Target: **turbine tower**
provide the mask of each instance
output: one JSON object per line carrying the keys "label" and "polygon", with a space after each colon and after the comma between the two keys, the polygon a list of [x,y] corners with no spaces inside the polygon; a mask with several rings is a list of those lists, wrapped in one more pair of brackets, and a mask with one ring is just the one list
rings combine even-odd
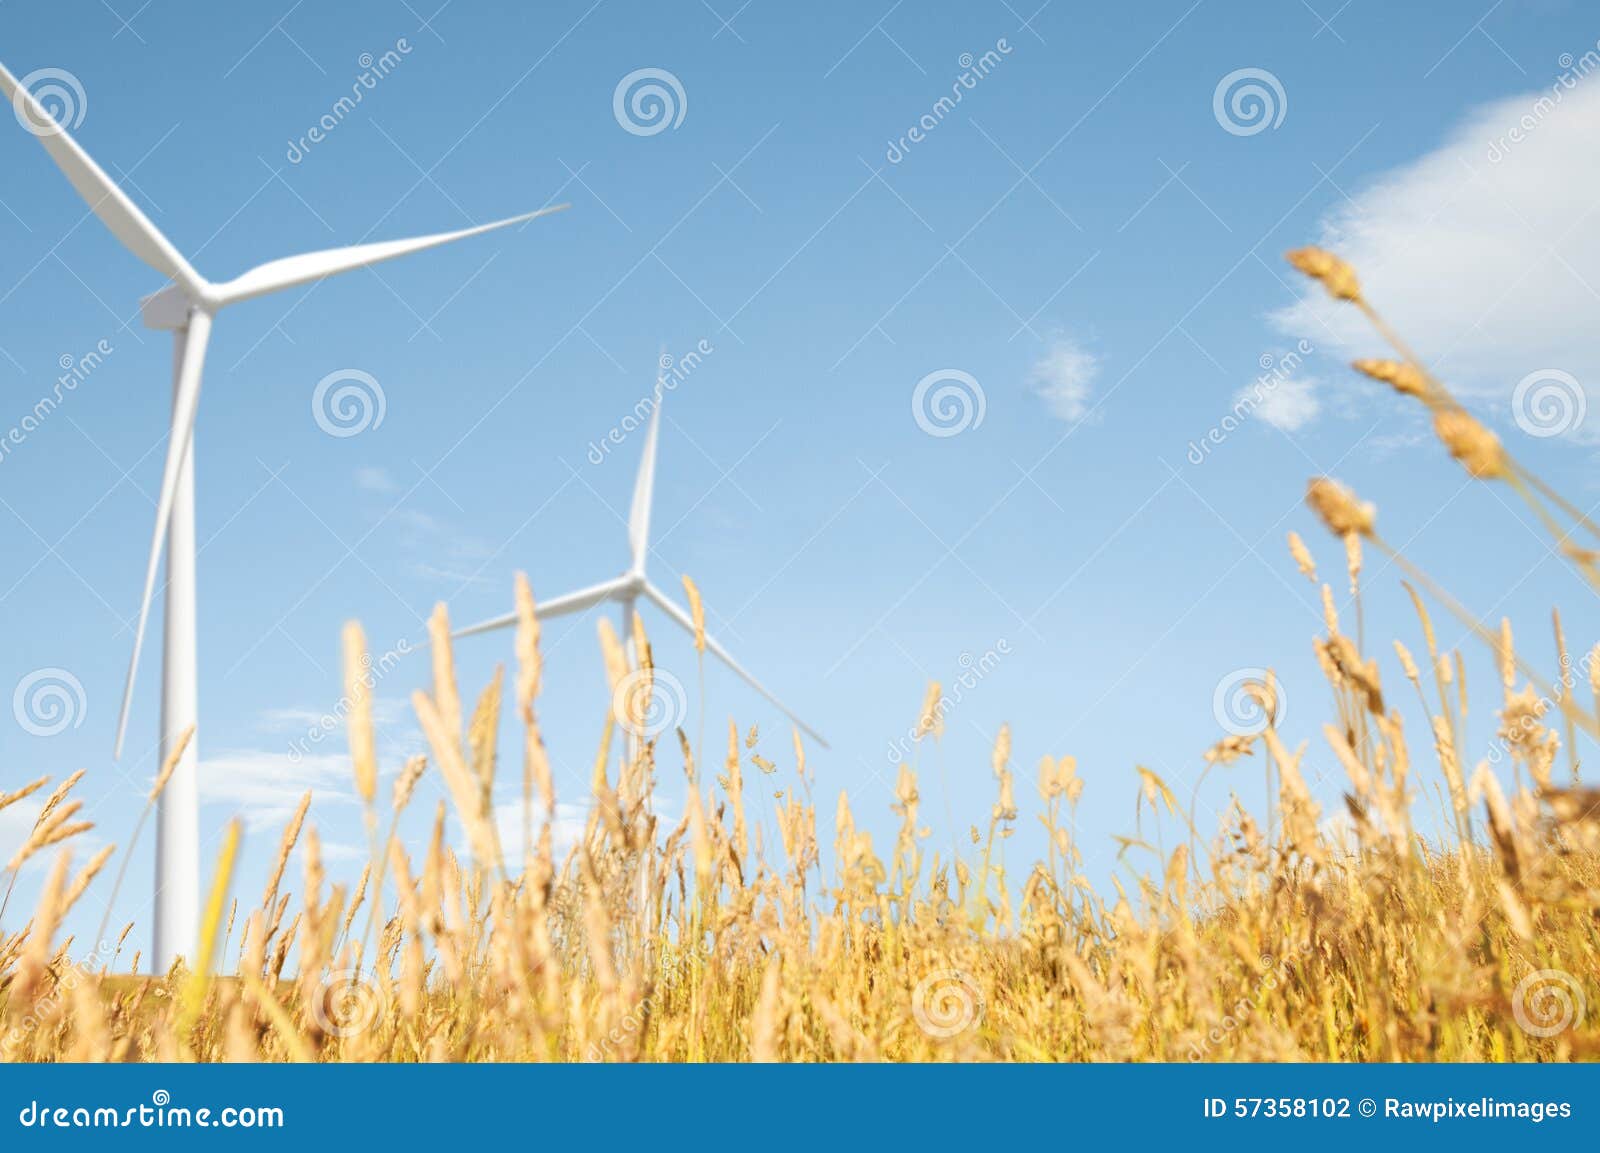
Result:
{"label": "turbine tower", "polygon": [[[536,616],[541,620],[578,612],[611,601],[621,606],[624,644],[633,650],[633,614],[639,599],[651,602],[692,637],[696,633],[692,615],[649,580],[646,569],[660,422],[664,391],[659,382],[654,392],[654,405],[646,433],[627,526],[630,560],[629,568],[619,577],[540,602],[536,602]],[[745,669],[719,641],[707,632],[704,636],[704,647],[825,749],[828,742]],[[518,618],[514,611],[457,630],[452,636],[457,639],[516,626]]]}
{"label": "turbine tower", "polygon": [[[229,305],[533,219],[569,206],[561,205],[454,232],[319,251],[268,262],[220,284],[206,280],[4,66],[0,64],[0,92],[96,216],[131,253],[173,282],[141,303],[145,325],[174,333],[173,399],[169,439],[137,626],[117,726],[115,756],[121,755],[144,634],[165,538],[167,553],[160,739],[163,762],[181,733],[196,723],[198,711],[195,578],[193,431],[206,350],[216,312]],[[199,920],[198,743],[192,740],[162,794],[159,807],[153,964],[159,973],[194,947]]]}

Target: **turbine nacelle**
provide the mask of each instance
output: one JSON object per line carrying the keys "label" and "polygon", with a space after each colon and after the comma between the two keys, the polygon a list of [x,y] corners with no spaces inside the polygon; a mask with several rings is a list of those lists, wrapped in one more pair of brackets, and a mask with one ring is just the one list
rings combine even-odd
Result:
{"label": "turbine nacelle", "polygon": [[140,307],[141,317],[146,327],[155,330],[171,331],[187,328],[191,314],[197,306],[195,302],[186,291],[176,284],[170,284],[156,293],[142,298]]}

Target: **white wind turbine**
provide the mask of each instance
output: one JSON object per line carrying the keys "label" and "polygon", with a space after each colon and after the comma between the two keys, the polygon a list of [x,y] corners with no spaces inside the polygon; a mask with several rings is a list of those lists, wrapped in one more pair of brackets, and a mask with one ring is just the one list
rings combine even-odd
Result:
{"label": "white wind turbine", "polygon": [[[617,578],[536,603],[536,617],[543,619],[579,612],[608,601],[618,602],[621,609],[624,643],[632,652],[634,610],[640,598],[651,602],[693,637],[695,630],[693,616],[649,580],[646,571],[660,417],[664,392],[658,385],[654,393],[654,407],[648,425],[627,527],[632,562],[626,572]],[[707,632],[704,637],[705,647],[821,746],[827,748],[827,741],[749,673],[720,642]],[[514,611],[458,630],[452,636],[460,638],[515,626],[518,618]]]}
{"label": "white wind turbine", "polygon": [[[118,722],[115,753],[121,754],[142,644],[165,537],[168,552],[160,730],[163,762],[176,739],[197,720],[193,430],[206,349],[215,313],[228,305],[522,222],[568,206],[562,205],[467,229],[415,238],[350,246],[270,261],[221,284],[206,280],[4,66],[0,64],[0,94],[12,104],[22,125],[34,134],[94,214],[131,253],[174,282],[141,302],[144,324],[174,333],[174,383],[169,439],[137,626]],[[199,918],[198,743],[192,740],[159,799],[153,963],[161,970],[192,947]]]}

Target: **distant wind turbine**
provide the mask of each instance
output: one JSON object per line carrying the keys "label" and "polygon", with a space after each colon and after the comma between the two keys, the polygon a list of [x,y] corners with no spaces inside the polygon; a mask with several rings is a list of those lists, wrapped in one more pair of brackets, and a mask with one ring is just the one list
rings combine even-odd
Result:
{"label": "distant wind turbine", "polygon": [[[197,719],[193,431],[206,350],[215,312],[229,305],[533,219],[569,206],[561,205],[462,230],[409,239],[343,247],[270,261],[222,284],[207,281],[5,67],[0,64],[0,94],[13,105],[22,125],[34,134],[94,214],[131,253],[174,282],[141,302],[145,326],[174,333],[174,380],[170,434],[137,625],[117,727],[115,755],[120,756],[164,537],[168,549],[161,711],[161,757]],[[158,825],[154,963],[159,972],[193,946],[199,919],[198,744],[192,740],[161,795]]]}
{"label": "distant wind turbine", "polygon": [[[579,612],[611,600],[621,606],[624,644],[633,649],[633,613],[640,598],[651,602],[693,637],[695,631],[693,616],[648,579],[646,567],[663,389],[658,386],[654,394],[654,407],[648,425],[627,527],[632,562],[626,572],[617,578],[536,603],[536,617],[543,619]],[[705,647],[821,746],[827,748],[827,741],[748,672],[719,641],[708,633],[704,637]],[[518,620],[515,611],[462,628],[453,634],[457,639],[515,626]]]}

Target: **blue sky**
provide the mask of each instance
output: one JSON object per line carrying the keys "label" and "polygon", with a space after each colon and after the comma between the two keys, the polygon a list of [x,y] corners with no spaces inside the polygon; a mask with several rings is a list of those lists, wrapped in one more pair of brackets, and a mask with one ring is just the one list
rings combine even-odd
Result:
{"label": "blue sky", "polygon": [[[1282,537],[1302,530],[1330,572],[1339,562],[1299,503],[1307,477],[1330,470],[1377,502],[1387,535],[1486,616],[1510,613],[1531,654],[1549,667],[1548,608],[1561,604],[1575,647],[1595,639],[1594,602],[1505,495],[1465,481],[1411,410],[1351,377],[1345,362],[1378,346],[1285,269],[1283,250],[1330,236],[1358,262],[1378,303],[1546,478],[1588,504],[1594,424],[1534,438],[1519,425],[1513,387],[1530,374],[1565,372],[1580,390],[1600,377],[1595,330],[1598,82],[1586,74],[1600,25],[1577,4],[1159,3],[1085,9],[1060,2],[827,6],[625,3],[245,5],[221,22],[201,4],[113,0],[78,11],[0,7],[0,56],[16,75],[61,68],[81,86],[76,136],[203,273],[216,280],[295,251],[451,229],[570,199],[574,210],[532,225],[228,310],[216,325],[198,428],[204,838],[239,810],[252,820],[242,892],[252,893],[295,797],[314,786],[323,840],[354,859],[361,838],[339,739],[295,761],[289,749],[339,699],[339,625],[358,616],[375,650],[418,648],[436,600],[463,624],[506,610],[517,569],[546,597],[620,573],[639,436],[592,464],[588,452],[649,391],[659,350],[711,349],[666,405],[650,570],[664,588],[695,577],[715,633],[834,744],[813,754],[825,838],[842,788],[867,826],[889,830],[893,757],[931,679],[950,684],[988,651],[1001,655],[951,712],[941,750],[919,755],[933,845],[985,818],[993,793],[987,749],[1009,722],[1025,798],[1040,755],[1074,754],[1087,781],[1081,821],[1091,873],[1107,875],[1145,764],[1187,795],[1219,730],[1213,693],[1236,669],[1274,667],[1314,777],[1335,767],[1318,734],[1331,709],[1309,646],[1320,625],[1315,590],[1296,575]],[[0,429],[18,426],[72,360],[107,342],[103,362],[1,458],[0,688],[58,668],[82,688],[59,734],[0,723],[0,787],[82,766],[97,837],[124,842],[155,763],[159,644],[148,647],[126,757],[109,756],[166,433],[170,346],[137,324],[136,301],[160,282],[92,220],[32,138],[0,132]],[[565,800],[579,802],[607,701],[592,614],[551,624],[545,718]],[[318,382],[353,369],[382,391],[382,419],[349,436],[328,435],[314,408]],[[787,725],[730,675],[711,669],[707,716],[763,724],[763,752],[787,764]],[[640,68],[671,73],[680,120],[628,130],[613,105],[619,82]],[[421,744],[404,700],[428,673],[414,653],[380,683],[387,771]],[[1367,622],[1392,687],[1391,635],[1421,648],[1394,571],[1374,565]],[[912,404],[921,380],[950,372],[983,413],[954,435],[930,435]],[[1271,400],[1204,454],[1192,453],[1260,373],[1305,339],[1309,350]],[[511,650],[505,634],[458,647],[465,691],[474,694]],[[319,142],[297,144],[388,50],[399,60]],[[1474,662],[1473,759],[1492,741],[1490,666],[1448,625]],[[659,663],[695,691],[693,649],[649,613]],[[1207,782],[1201,821],[1234,790],[1259,805],[1259,766],[1247,763]],[[1249,68],[1269,103],[1266,124],[1230,110],[1223,78]],[[118,919],[142,916],[149,865],[136,861]],[[1038,841],[1026,819],[1011,852],[1028,857]]]}

